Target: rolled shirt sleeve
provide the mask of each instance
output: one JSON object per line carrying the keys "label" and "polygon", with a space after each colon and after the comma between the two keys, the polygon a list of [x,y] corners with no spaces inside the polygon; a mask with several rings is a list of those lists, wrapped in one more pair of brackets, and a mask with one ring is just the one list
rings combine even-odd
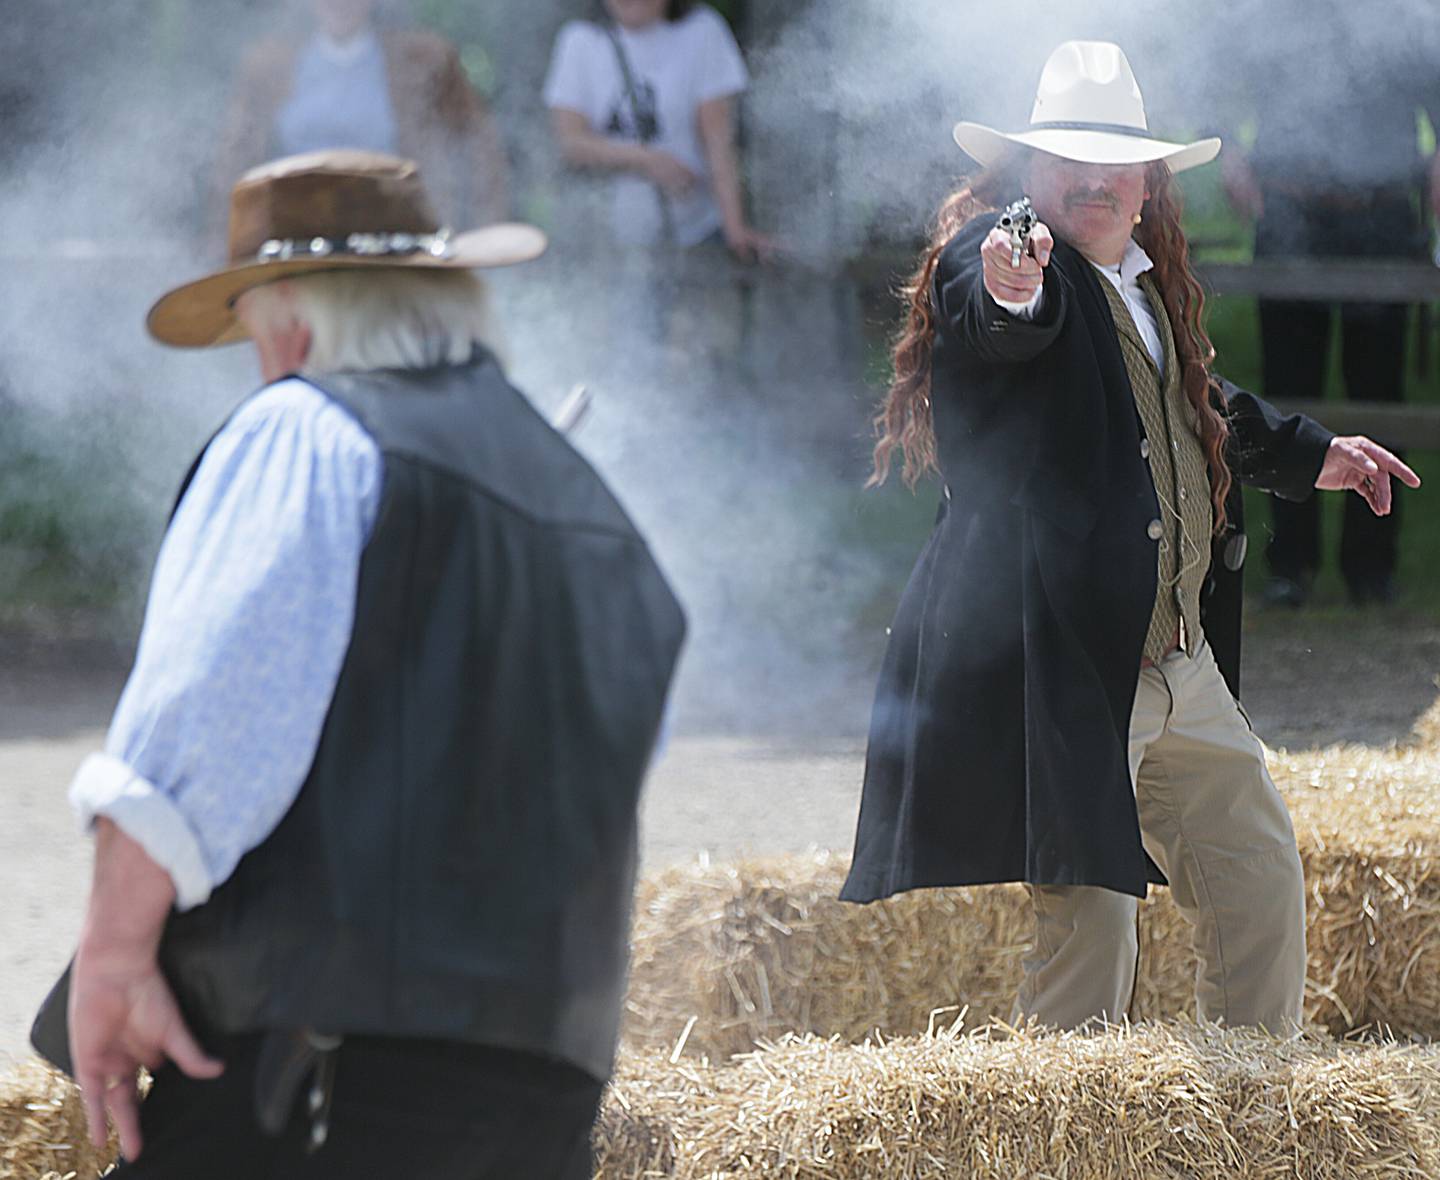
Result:
{"label": "rolled shirt sleeve", "polygon": [[289,379],[267,388],[245,405],[212,441],[166,532],[155,570],[135,664],[111,724],[104,750],[84,761],[69,790],[77,816],[84,828],[107,816],[170,873],[181,910],[199,905],[232,873],[240,858],[273,830],[293,802],[310,768],[352,633],[359,563],[379,506],[384,464],[374,440],[347,412],[304,381]]}

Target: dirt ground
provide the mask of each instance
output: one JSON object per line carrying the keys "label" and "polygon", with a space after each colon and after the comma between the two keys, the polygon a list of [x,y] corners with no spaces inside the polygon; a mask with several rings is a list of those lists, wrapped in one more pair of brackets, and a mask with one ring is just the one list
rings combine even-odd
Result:
{"label": "dirt ground", "polygon": [[[65,800],[66,785],[82,758],[101,743],[107,719],[123,683],[123,664],[108,650],[0,642],[0,896],[8,900],[0,911],[0,1056],[23,1054],[29,1017],[73,945],[88,878],[88,845],[75,831]],[[863,733],[841,733],[793,740],[683,732],[673,737],[648,786],[643,818],[644,862],[650,868],[703,855],[722,859],[742,852],[779,853],[816,846],[848,849],[854,829],[863,756]],[[1338,613],[1256,617],[1247,638],[1243,696],[1258,732],[1271,746],[1296,749],[1344,741],[1383,745],[1405,740],[1417,718],[1440,696],[1440,624],[1434,620]],[[868,696],[870,685],[856,684],[855,692]]]}

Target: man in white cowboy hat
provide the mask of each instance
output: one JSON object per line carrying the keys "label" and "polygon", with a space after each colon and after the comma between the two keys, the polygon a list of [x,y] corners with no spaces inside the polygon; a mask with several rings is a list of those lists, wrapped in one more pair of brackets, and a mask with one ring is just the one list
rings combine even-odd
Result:
{"label": "man in white cowboy hat", "polygon": [[[107,1107],[120,1131],[123,1177],[402,1176],[589,1178],[589,1132],[615,1047],[625,976],[638,798],[684,627],[682,612],[636,530],[596,474],[505,380],[489,349],[482,288],[471,270],[534,259],[545,246],[539,230],[514,224],[452,235],[435,222],[411,162],[366,152],[327,152],[277,161],[244,176],[232,194],[230,266],[162,297],[147,321],[157,340],[185,347],[252,339],[266,382],[210,441],[186,481],[161,548],[136,662],[105,743],[77,772],[71,798],[96,839],[94,882],[77,957],[36,1024],[35,1044],[79,1079],[94,1138],[103,1144]],[[155,1075],[143,1105],[135,1092],[139,1066]]]}
{"label": "man in white cowboy hat", "polygon": [[[1300,1019],[1306,968],[1303,876],[1289,817],[1238,702],[1242,482],[1297,500],[1318,488],[1353,489],[1380,515],[1390,510],[1392,475],[1415,487],[1414,472],[1367,438],[1337,438],[1306,417],[1287,417],[1215,375],[1171,176],[1215,157],[1220,142],[1172,143],[1150,135],[1139,90],[1123,52],[1112,43],[1068,42],[1047,60],[1029,128],[1015,135],[961,122],[954,137],[985,169],[945,205],[937,234],[912,287],[909,326],[896,349],[896,379],[878,419],[877,479],[901,451],[909,478],[934,468],[946,481],[941,516],[900,603],[877,691],[854,861],[843,897],[863,903],[912,888],[1020,881],[1028,883],[1038,930],[1017,1003],[1020,1015],[1065,1028],[1128,1015],[1136,971],[1136,899],[1163,879],[1194,928],[1199,1016],[1284,1031]],[[1019,256],[995,211],[1027,194],[1039,219]]]}

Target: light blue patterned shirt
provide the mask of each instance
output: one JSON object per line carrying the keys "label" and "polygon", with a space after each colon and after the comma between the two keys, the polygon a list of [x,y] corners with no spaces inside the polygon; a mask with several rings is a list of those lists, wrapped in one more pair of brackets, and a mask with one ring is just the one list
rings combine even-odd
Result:
{"label": "light blue patterned shirt", "polygon": [[104,751],[88,757],[71,784],[70,799],[84,828],[107,816],[171,874],[180,910],[198,906],[279,823],[308,775],[351,635],[360,558],[377,514],[384,464],[376,443],[350,414],[304,381],[290,378],[269,386],[241,407],[211,444],[165,535],[156,566],[135,664],[112,721]]}

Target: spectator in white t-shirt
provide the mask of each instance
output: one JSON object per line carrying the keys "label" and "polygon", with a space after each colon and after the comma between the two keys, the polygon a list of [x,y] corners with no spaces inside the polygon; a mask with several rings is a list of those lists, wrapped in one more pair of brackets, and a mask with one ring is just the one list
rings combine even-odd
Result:
{"label": "spectator in white t-shirt", "polygon": [[725,21],[710,6],[688,0],[603,0],[608,21],[569,21],[558,34],[543,95],[565,158],[571,166],[613,172],[613,231],[617,242],[633,245],[692,247],[721,237],[735,256],[744,261],[769,258],[775,247],[746,218],[735,140],[735,98],[747,88],[748,76],[736,42]]}

